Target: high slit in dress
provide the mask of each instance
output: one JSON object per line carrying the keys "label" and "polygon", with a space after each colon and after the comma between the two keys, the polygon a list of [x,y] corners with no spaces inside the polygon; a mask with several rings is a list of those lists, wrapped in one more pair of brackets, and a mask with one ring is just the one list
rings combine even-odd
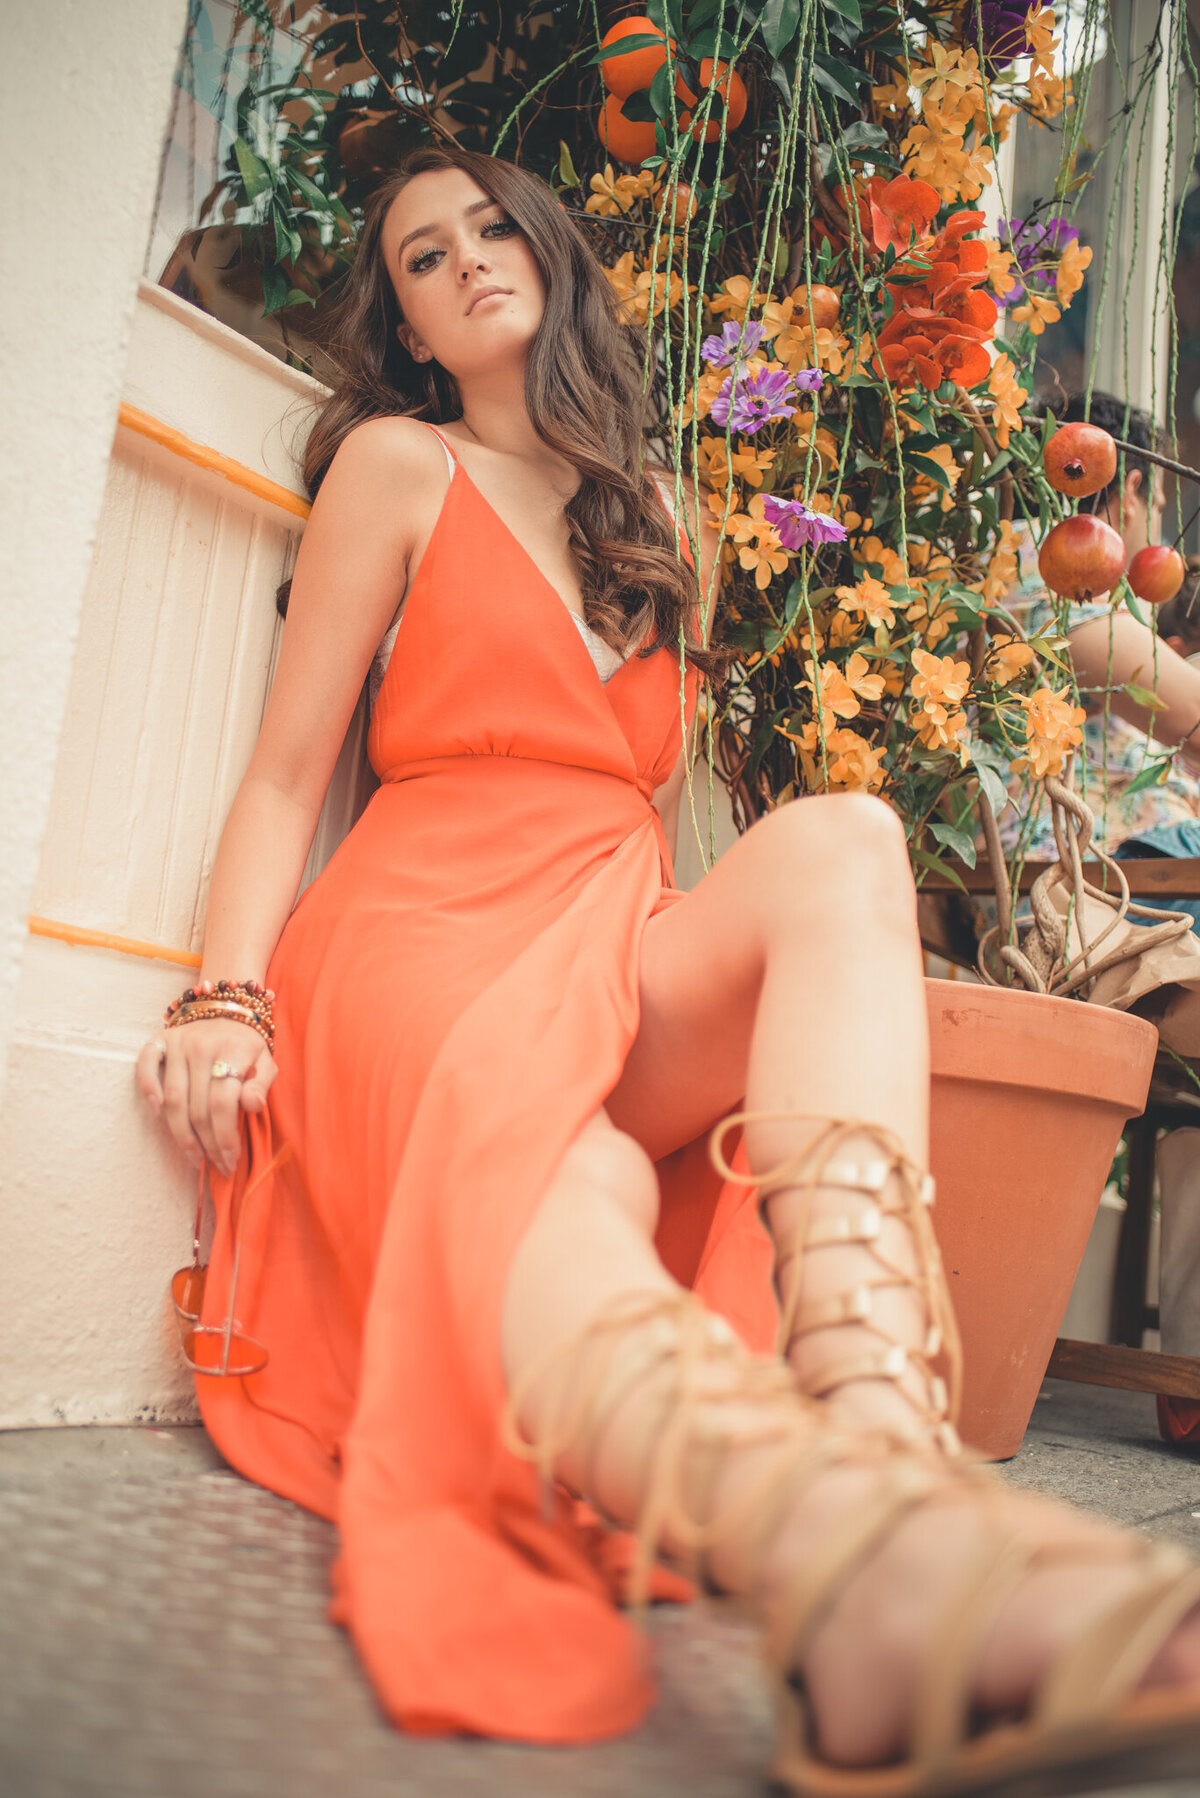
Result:
{"label": "high slit in dress", "polygon": [[[226,1317],[233,1230],[248,1181],[287,1142],[293,1155],[249,1196],[241,1226],[237,1322],[269,1349],[269,1365],[246,1379],[197,1378],[203,1420],[222,1454],[247,1477],[338,1523],[332,1616],[348,1626],[383,1707],[401,1728],[563,1743],[594,1741],[635,1726],[654,1697],[640,1636],[617,1606],[616,1556],[563,1493],[548,1511],[534,1470],[503,1448],[500,1313],[510,1259],[565,1149],[614,1088],[639,1025],[639,949],[646,920],[681,899],[652,794],[673,772],[696,691],[673,646],[627,659],[605,683],[567,606],[452,455],[450,487],[409,593],[372,716],[367,752],[381,783],[354,829],[293,909],[267,971],[275,996],[277,1075],[265,1113],[244,1119],[244,1152],[233,1179],[213,1179],[217,1217],[203,1321]],[[747,1189],[719,1184],[698,1141],[658,1163],[663,1202],[658,1247],[670,1270],[726,1315],[753,1348],[769,1349],[774,1327],[769,1248]]]}

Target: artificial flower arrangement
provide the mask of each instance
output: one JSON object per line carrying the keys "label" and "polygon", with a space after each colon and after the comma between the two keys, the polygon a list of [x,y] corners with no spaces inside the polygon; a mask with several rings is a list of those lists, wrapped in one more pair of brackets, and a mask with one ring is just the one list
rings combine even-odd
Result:
{"label": "artificial flower arrangement", "polygon": [[[1027,810],[1035,784],[1067,774],[1084,718],[1064,648],[1067,600],[1084,596],[1069,544],[1049,540],[1071,509],[1069,493],[1042,461],[1053,427],[1025,416],[1038,338],[1078,294],[1092,257],[1059,201],[989,231],[979,202],[1016,111],[1059,129],[1073,99],[1059,68],[1052,9],[976,0],[914,9],[838,0],[820,16],[811,7],[771,8],[747,35],[713,33],[712,4],[624,21],[604,40],[599,65],[612,90],[599,134],[610,155],[589,181],[584,210],[610,228],[609,281],[643,329],[661,402],[656,431],[721,534],[723,574],[715,634],[734,651],[728,684],[708,717],[710,763],[727,782],[741,823],[802,793],[861,790],[883,795],[903,817],[917,874],[975,865],[981,823],[1003,811],[1020,776]],[[752,89],[768,58],[768,80],[791,98],[763,152],[774,158],[774,179],[762,181],[757,232],[727,226],[745,170],[701,161],[708,140],[724,152],[735,128],[728,73],[736,63]],[[1018,530],[1028,523],[1061,599],[1054,622],[1029,641],[1005,604],[1018,576]],[[620,123],[641,166],[619,173],[610,156]],[[772,42],[767,17],[790,18],[791,39]]]}

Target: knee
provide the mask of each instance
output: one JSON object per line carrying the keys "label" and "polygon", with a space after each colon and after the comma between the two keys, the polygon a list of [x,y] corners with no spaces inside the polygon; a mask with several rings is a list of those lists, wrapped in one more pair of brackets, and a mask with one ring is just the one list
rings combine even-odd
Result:
{"label": "knee", "polygon": [[567,1148],[559,1173],[577,1203],[586,1197],[624,1213],[647,1238],[653,1237],[658,1223],[660,1195],[655,1167],[648,1154],[633,1137],[615,1127],[603,1113],[596,1114]]}
{"label": "knee", "polygon": [[746,840],[761,832],[758,846],[762,889],[777,896],[794,916],[795,904],[807,901],[825,908],[849,906],[856,914],[866,907],[907,916],[913,905],[913,884],[903,825],[895,811],[883,801],[866,793],[815,796],[785,805],[755,826]]}

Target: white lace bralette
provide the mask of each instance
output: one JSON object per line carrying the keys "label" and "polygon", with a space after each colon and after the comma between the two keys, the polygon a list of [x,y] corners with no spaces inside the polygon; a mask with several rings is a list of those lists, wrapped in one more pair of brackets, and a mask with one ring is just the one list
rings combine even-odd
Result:
{"label": "white lace bralette", "polygon": [[[606,684],[624,664],[625,658],[593,630],[582,617],[560,601],[577,628],[602,683]],[[369,671],[368,682],[369,706],[373,710],[396,643],[403,618],[403,614],[390,627],[379,644]],[[454,457],[439,434],[435,431],[446,455],[451,479],[453,479],[455,464]]]}

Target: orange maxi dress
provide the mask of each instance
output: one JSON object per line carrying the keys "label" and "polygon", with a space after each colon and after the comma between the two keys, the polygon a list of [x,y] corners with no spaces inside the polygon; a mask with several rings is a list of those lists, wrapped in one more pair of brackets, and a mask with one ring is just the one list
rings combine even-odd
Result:
{"label": "orange maxi dress", "polygon": [[[416,574],[372,719],[368,752],[381,783],[357,825],[293,910],[272,960],[278,1072],[266,1113],[246,1121],[242,1162],[232,1180],[214,1180],[218,1212],[203,1321],[225,1318],[233,1231],[249,1179],[287,1142],[292,1156],[249,1196],[240,1228],[237,1322],[269,1349],[269,1365],[246,1379],[197,1378],[204,1421],[221,1452],[247,1476],[338,1523],[332,1616],[348,1626],[383,1707],[401,1728],[560,1743],[593,1741],[634,1727],[654,1698],[640,1635],[616,1606],[616,1556],[563,1493],[548,1510],[535,1471],[503,1448],[500,1315],[509,1261],[567,1145],[615,1086],[639,1024],[639,944],[648,918],[680,900],[652,793],[675,767],[683,735],[679,655],[672,647],[626,661],[604,685],[565,604],[457,462],[433,536]],[[769,1347],[774,1325],[768,1246],[746,1189],[719,1185],[698,1142],[661,1161],[663,1259],[760,1349]]]}

